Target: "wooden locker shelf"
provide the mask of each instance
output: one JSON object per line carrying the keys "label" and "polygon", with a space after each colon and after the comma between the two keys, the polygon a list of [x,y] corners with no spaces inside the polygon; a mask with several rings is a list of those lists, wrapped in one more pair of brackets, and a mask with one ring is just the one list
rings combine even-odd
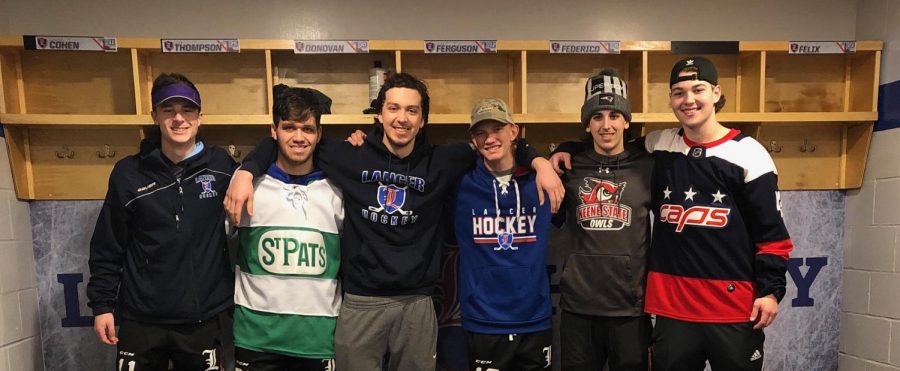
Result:
{"label": "wooden locker shelf", "polygon": [[[368,54],[293,54],[294,40],[241,39],[241,53],[201,54],[162,54],[158,38],[117,38],[118,53],[24,51],[22,36],[0,36],[0,121],[4,128],[18,197],[24,199],[98,199],[105,193],[108,172],[115,161],[136,151],[138,143],[152,123],[149,95],[153,78],[161,72],[181,72],[193,80],[203,96],[202,139],[208,143],[230,148],[235,158],[242,158],[262,138],[270,135],[272,86],[279,83],[318,89],[333,99],[333,114],[321,118],[328,136],[341,138],[372,124],[375,115],[361,113],[368,105],[368,71],[378,59],[386,70],[408,72],[427,82],[432,100],[427,134],[435,144],[465,142],[470,109],[475,102],[485,97],[500,97],[508,102],[525,138],[544,154],[560,141],[581,139],[584,133],[580,121],[585,79],[610,66],[627,81],[633,116],[629,131],[634,136],[679,125],[668,104],[670,66],[684,55],[672,54],[670,41],[620,41],[621,54],[599,55],[550,54],[550,40],[498,40],[496,54],[424,54],[424,40],[370,40]],[[779,170],[781,189],[844,189],[860,187],[876,114],[882,41],[858,41],[855,53],[839,55],[792,55],[787,41],[742,41],[737,54],[706,55],[716,63],[727,104],[717,117],[726,126],[740,129],[770,149]],[[115,156],[99,156],[108,146]]]}
{"label": "wooden locker shelf", "polygon": [[471,55],[457,54],[427,54],[420,52],[402,52],[402,71],[416,76],[424,81],[428,86],[431,100],[430,114],[461,114],[468,115],[473,105],[482,98],[497,97],[504,99],[514,112],[521,112],[521,103],[514,98],[522,95],[515,92],[522,88],[520,81],[516,81],[514,70],[521,64],[522,52],[500,52],[496,53]]}

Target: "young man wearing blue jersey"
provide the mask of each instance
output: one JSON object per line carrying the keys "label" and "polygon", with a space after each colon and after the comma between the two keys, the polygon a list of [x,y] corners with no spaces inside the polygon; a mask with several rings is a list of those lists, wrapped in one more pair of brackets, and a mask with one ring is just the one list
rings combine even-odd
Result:
{"label": "young man wearing blue jersey", "polygon": [[540,203],[535,185],[535,173],[515,162],[514,150],[519,128],[513,121],[507,105],[502,100],[491,98],[478,102],[471,113],[470,138],[480,155],[475,168],[463,176],[459,185],[454,208],[455,235],[459,246],[459,297],[463,327],[468,333],[470,370],[538,370],[550,368],[552,336],[550,287],[545,264],[551,213],[549,205]]}
{"label": "young man wearing blue jersey", "polygon": [[236,348],[236,371],[324,371],[333,369],[335,324],[341,301],[341,293],[338,277],[340,262],[340,236],[344,215],[342,193],[314,164],[314,150],[323,136],[319,117],[330,109],[313,90],[277,85],[274,93],[272,137],[277,141],[277,159],[254,183],[256,213],[241,218],[235,290],[234,341]]}

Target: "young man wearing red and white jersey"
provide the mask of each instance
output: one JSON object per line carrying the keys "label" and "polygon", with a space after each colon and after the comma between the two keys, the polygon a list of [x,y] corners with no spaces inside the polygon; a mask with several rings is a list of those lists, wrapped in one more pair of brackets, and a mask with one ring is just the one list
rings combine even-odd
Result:
{"label": "young man wearing red and white jersey", "polygon": [[752,138],[736,130],[725,127],[716,119],[716,112],[725,104],[714,63],[703,57],[692,57],[677,61],[670,74],[670,105],[682,127],[652,132],[647,136],[645,144],[655,161],[651,190],[656,219],[648,264],[646,311],[657,316],[653,336],[653,365],[656,370],[703,370],[708,359],[713,370],[761,370],[763,366],[763,329],[773,323],[778,312],[778,303],[785,294],[787,260],[793,247],[782,217],[775,165],[765,148]]}

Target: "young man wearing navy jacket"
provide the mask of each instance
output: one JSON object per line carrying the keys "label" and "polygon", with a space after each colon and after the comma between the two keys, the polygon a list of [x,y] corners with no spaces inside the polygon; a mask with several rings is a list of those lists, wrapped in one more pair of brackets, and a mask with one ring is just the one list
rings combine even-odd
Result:
{"label": "young man wearing navy jacket", "polygon": [[[437,324],[431,294],[439,275],[442,240],[445,236],[444,209],[454,186],[475,161],[476,154],[467,144],[435,146],[428,143],[425,128],[428,119],[430,98],[425,84],[410,74],[400,73],[388,77],[376,100],[377,122],[367,135],[364,145],[357,147],[350,143],[323,138],[315,156],[318,165],[343,191],[346,217],[341,245],[341,280],[345,293],[335,333],[335,361],[337,370],[370,370],[380,368],[389,353],[388,370],[434,370],[436,363],[436,344]],[[246,201],[251,213],[252,177],[261,175],[275,158],[274,142],[266,139],[246,158],[229,191],[226,206],[232,219],[238,220]],[[521,161],[543,169],[544,185],[558,206],[563,192],[561,184],[546,159],[535,159],[536,153],[522,147]]]}
{"label": "young man wearing navy jacket", "polygon": [[519,128],[514,122],[506,103],[499,99],[490,98],[478,102],[472,110],[469,134],[480,155],[475,168],[463,176],[459,185],[454,208],[455,235],[459,246],[459,268],[458,279],[462,324],[468,335],[470,370],[534,370],[549,369],[551,365],[552,314],[549,282],[546,267],[546,253],[551,213],[549,205],[540,203],[535,184],[535,173],[517,164],[514,155]]}
{"label": "young man wearing navy jacket", "polygon": [[[198,90],[186,77],[178,74],[162,74],[155,79],[151,93],[153,110],[151,114],[159,132],[158,138],[145,139],[138,154],[127,157],[117,162],[110,176],[108,190],[91,240],[89,265],[91,274],[86,293],[95,318],[95,331],[102,342],[118,347],[116,370],[167,370],[170,359],[178,370],[218,370],[226,318],[233,305],[233,277],[226,249],[225,216],[222,205],[225,193],[236,164],[224,149],[206,146],[196,138],[201,121],[201,102]],[[121,326],[117,335],[115,325]]]}

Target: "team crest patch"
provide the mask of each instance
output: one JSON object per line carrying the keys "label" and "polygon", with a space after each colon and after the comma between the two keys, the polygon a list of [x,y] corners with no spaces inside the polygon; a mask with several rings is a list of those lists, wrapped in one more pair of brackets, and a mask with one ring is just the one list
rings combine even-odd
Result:
{"label": "team crest patch", "polygon": [[388,214],[392,214],[398,212],[402,215],[409,215],[413,212],[402,210],[406,197],[406,187],[401,187],[391,184],[388,185],[380,184],[377,191],[377,201],[379,204],[379,208],[369,207],[369,210],[375,212],[384,212]]}
{"label": "team crest patch", "polygon": [[586,177],[584,181],[584,186],[579,188],[579,198],[581,202],[577,209],[577,217],[582,228],[588,230],[621,230],[626,226],[630,226],[632,210],[630,206],[621,204],[622,196],[628,182],[617,183],[596,178]]}
{"label": "team crest patch", "polygon": [[219,194],[213,188],[213,183],[216,179],[213,175],[205,174],[199,176],[195,179],[195,183],[200,183],[202,188],[202,192],[198,196],[199,199],[203,199],[216,197]]}
{"label": "team crest patch", "polygon": [[495,247],[494,250],[518,250],[518,247],[512,245],[515,239],[515,235],[510,232],[502,232],[497,235],[497,242],[499,246]]}

